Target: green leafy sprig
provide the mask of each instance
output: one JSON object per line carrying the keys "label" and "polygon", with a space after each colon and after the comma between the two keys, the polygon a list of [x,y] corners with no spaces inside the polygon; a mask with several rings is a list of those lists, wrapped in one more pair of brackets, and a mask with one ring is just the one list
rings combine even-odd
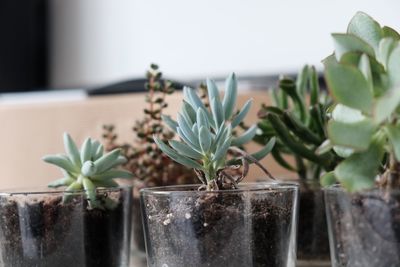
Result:
{"label": "green leafy sprig", "polygon": [[[335,152],[331,151],[321,154],[321,150],[327,137],[325,129],[328,118],[327,111],[332,103],[330,98],[325,92],[321,90],[318,81],[318,75],[316,69],[312,66],[305,65],[299,73],[296,80],[286,77],[280,78],[278,88],[271,90],[271,97],[273,104],[268,106],[263,104],[258,114],[260,119],[258,126],[260,130],[253,140],[264,145],[271,138],[277,136],[277,142],[271,153],[277,163],[283,167],[291,171],[297,172],[298,176],[303,179],[319,179],[320,175],[323,171],[328,171],[332,170],[339,159]],[[286,155],[294,158],[294,164],[287,162]]]}

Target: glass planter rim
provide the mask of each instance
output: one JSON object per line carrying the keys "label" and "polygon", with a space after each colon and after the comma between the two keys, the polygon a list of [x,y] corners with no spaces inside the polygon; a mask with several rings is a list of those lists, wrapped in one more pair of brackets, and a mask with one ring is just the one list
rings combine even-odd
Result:
{"label": "glass planter rim", "polygon": [[358,195],[362,194],[373,195],[385,193],[398,194],[400,195],[400,189],[390,189],[390,190],[382,188],[375,187],[361,191],[357,192],[349,192],[339,184],[336,184],[325,187],[322,188],[326,192],[335,193],[333,192],[340,193],[346,193],[350,195]]}
{"label": "glass planter rim", "polygon": [[[38,195],[49,194],[54,195],[67,193],[73,195],[79,195],[84,194],[86,190],[69,191],[58,188],[55,189],[46,187],[15,187],[17,188],[1,189],[0,190],[0,196],[6,196],[29,195]],[[103,188],[97,188],[97,192],[99,193],[106,192],[116,192],[124,189],[128,189],[128,190],[132,189],[132,185],[121,185],[117,187]]]}
{"label": "glass planter rim", "polygon": [[147,194],[158,195],[164,195],[179,194],[186,195],[196,193],[197,195],[212,194],[237,194],[249,192],[273,192],[273,190],[281,190],[285,191],[290,190],[298,190],[298,183],[293,182],[279,181],[274,181],[270,182],[266,181],[264,182],[258,182],[240,183],[238,189],[219,190],[213,191],[198,191],[200,184],[180,185],[153,187],[144,188],[140,190],[141,195]]}

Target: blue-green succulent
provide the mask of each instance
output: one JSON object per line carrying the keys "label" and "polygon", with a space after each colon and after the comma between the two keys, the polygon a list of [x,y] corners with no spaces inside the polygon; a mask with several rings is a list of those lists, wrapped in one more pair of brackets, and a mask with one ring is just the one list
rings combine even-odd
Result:
{"label": "blue-green succulent", "polygon": [[49,155],[42,158],[46,162],[60,167],[65,176],[47,185],[54,188],[64,186],[66,186],[64,200],[65,202],[73,192],[85,191],[89,204],[93,208],[102,206],[98,203],[97,194],[97,188],[101,188],[118,187],[118,183],[113,179],[120,178],[132,178],[131,172],[116,168],[127,161],[125,157],[121,155],[120,149],[116,149],[108,153],[104,154],[103,145],[97,141],[87,138],[79,151],[75,143],[68,133],[64,133],[64,145],[66,154]]}
{"label": "blue-green succulent", "polygon": [[[163,116],[163,121],[179,136],[180,140],[170,140],[168,145],[155,136],[154,139],[158,146],[164,153],[177,162],[190,168],[194,168],[199,178],[207,190],[213,190],[224,189],[227,183],[229,188],[236,188],[237,183],[241,181],[247,173],[248,167],[248,162],[257,164],[267,172],[257,161],[266,156],[271,150],[275,142],[274,138],[269,141],[268,144],[255,154],[249,155],[237,147],[239,147],[251,141],[255,135],[258,127],[255,125],[247,129],[242,135],[234,137],[232,133],[235,128],[244,120],[250,109],[252,100],[248,100],[239,111],[236,110],[237,98],[238,93],[236,76],[233,74],[226,79],[225,86],[225,96],[221,99],[216,83],[208,78],[207,83],[208,97],[210,108],[206,107],[193,88],[185,87],[183,90],[184,98],[181,110],[178,114],[176,121],[168,116]],[[238,161],[227,156],[229,151],[240,154],[244,168],[242,175],[238,179],[229,175],[228,169],[238,165],[232,165],[231,162],[237,163]]]}

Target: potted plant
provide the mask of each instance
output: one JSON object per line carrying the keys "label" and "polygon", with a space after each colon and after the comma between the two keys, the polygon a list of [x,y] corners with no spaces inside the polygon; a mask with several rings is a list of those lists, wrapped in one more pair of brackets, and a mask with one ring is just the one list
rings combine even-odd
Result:
{"label": "potted plant", "polygon": [[147,80],[145,87],[147,93],[144,98],[147,104],[146,108],[143,110],[142,119],[136,121],[132,129],[134,134],[134,141],[131,143],[125,143],[119,142],[114,125],[105,125],[103,135],[106,145],[106,150],[109,151],[119,148],[128,160],[122,166],[134,174],[133,185],[134,183],[133,196],[133,209],[132,214],[133,226],[131,261],[135,267],[142,266],[147,266],[146,261],[145,248],[139,197],[139,190],[142,188],[158,186],[175,185],[195,183],[194,175],[192,170],[172,160],[164,154],[156,145],[153,139],[153,135],[156,134],[165,141],[174,138],[175,133],[166,126],[161,119],[165,112],[165,110],[168,106],[167,97],[175,92],[177,86],[171,81],[164,80],[158,66],[152,63],[146,74]]}
{"label": "potted plant", "polygon": [[[280,78],[278,88],[271,90],[272,105],[263,104],[258,114],[259,118],[258,126],[260,130],[253,140],[264,145],[271,137],[276,137],[276,143],[271,153],[276,162],[284,168],[297,174],[300,188],[298,238],[297,249],[298,265],[310,266],[310,264],[326,265],[330,267],[329,256],[329,246],[323,192],[320,186],[319,180],[321,173],[331,171],[340,159],[333,150],[320,155],[320,151],[324,146],[324,142],[327,138],[325,129],[328,118],[326,113],[332,102],[329,96],[319,86],[318,75],[314,67],[305,65],[295,80],[285,77]],[[290,156],[291,162],[287,161]]]}
{"label": "potted plant", "polygon": [[[233,74],[226,79],[226,93],[221,101],[216,84],[211,80],[207,81],[208,96],[210,109],[206,107],[193,89],[184,87],[184,103],[176,121],[166,115],[163,119],[178,136],[180,140],[169,140],[168,145],[157,136],[153,139],[163,152],[175,161],[195,170],[201,185],[146,188],[141,190],[141,203],[144,221],[148,266],[219,266],[224,265],[233,266],[295,266],[296,248],[295,242],[297,214],[297,185],[288,183],[267,183],[239,184],[247,174],[250,163],[255,163],[271,178],[271,174],[257,161],[270,152],[276,140],[271,139],[269,143],[258,152],[250,155],[237,147],[248,142],[254,137],[257,127],[253,126],[237,137],[232,137],[232,131],[244,119],[250,108],[251,100],[247,101],[240,111],[234,112],[237,99],[237,79]],[[237,156],[232,158],[227,155],[230,150]],[[242,167],[239,176],[237,170]]]}
{"label": "potted plant", "polygon": [[87,138],[79,151],[69,135],[64,134],[64,143],[67,154],[52,155],[44,157],[44,161],[60,167],[63,173],[64,177],[48,185],[53,188],[63,186],[67,187],[64,191],[55,189],[2,190],[0,194],[0,261],[2,266],[24,267],[29,266],[75,266],[95,267],[129,266],[129,245],[131,214],[131,187],[119,187],[113,178],[131,178],[131,173],[115,168],[126,161],[118,149],[104,155],[102,145],[98,142]]}
{"label": "potted plant", "polygon": [[334,170],[321,178],[326,186],[337,181],[341,184],[327,187],[325,192],[328,223],[330,234],[331,254],[333,266],[371,267],[384,266],[400,266],[400,136],[399,112],[400,96],[400,36],[393,28],[382,27],[366,13],[358,12],[349,23],[346,33],[332,34],[336,52],[324,60],[325,76],[330,92],[337,103],[331,114],[327,129],[330,145],[342,152],[343,160]]}

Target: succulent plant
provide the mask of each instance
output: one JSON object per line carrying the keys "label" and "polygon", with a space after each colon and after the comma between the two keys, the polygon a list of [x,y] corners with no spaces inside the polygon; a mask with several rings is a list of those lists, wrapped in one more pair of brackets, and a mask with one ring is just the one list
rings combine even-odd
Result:
{"label": "succulent plant", "polygon": [[[297,172],[298,176],[303,179],[319,179],[321,172],[332,170],[339,159],[335,152],[332,151],[319,155],[319,148],[327,138],[325,129],[328,118],[327,111],[332,103],[330,97],[319,86],[317,70],[312,66],[305,65],[298,75],[296,81],[288,77],[281,77],[277,88],[270,91],[273,104],[268,106],[263,104],[258,114],[260,119],[258,126],[260,130],[253,140],[264,145],[271,138],[277,136],[277,142],[271,153],[277,163],[283,167],[291,171]],[[288,154],[294,158],[295,165],[291,164],[285,159]]]}
{"label": "succulent plant", "polygon": [[328,184],[338,181],[350,191],[357,191],[373,187],[378,177],[378,184],[390,188],[400,188],[400,182],[400,125],[399,121],[400,111],[400,35],[390,27],[382,27],[373,19],[365,13],[358,12],[351,20],[345,33],[338,33],[332,34],[335,47],[335,53],[324,60],[325,76],[330,92],[336,103],[335,107],[331,113],[332,118],[329,122],[327,128],[330,146],[345,159],[337,167],[322,178],[323,184]]}
{"label": "succulent plant", "polygon": [[[170,116],[162,116],[163,121],[178,135],[181,140],[169,140],[168,145],[156,135],[154,137],[155,142],[163,152],[176,162],[195,170],[198,177],[203,184],[201,189],[214,190],[233,188],[237,188],[237,184],[246,176],[248,169],[248,163],[255,163],[261,167],[266,173],[272,177],[267,170],[257,162],[269,153],[274,145],[275,139],[271,139],[267,145],[258,152],[252,155],[249,155],[237,147],[252,140],[256,133],[257,125],[252,126],[241,135],[237,137],[232,137],[232,130],[240,124],[247,114],[251,106],[252,100],[248,100],[244,105],[241,110],[235,113],[237,98],[237,81],[235,75],[233,74],[226,79],[225,88],[226,92],[222,101],[217,87],[213,80],[208,79],[206,83],[210,108],[206,107],[194,90],[188,87],[184,87],[183,91],[184,95],[184,99],[182,107],[177,117],[177,121],[173,120]],[[234,177],[229,174],[229,169],[237,169],[239,165],[234,165],[231,163],[237,163],[237,159],[228,159],[228,151],[233,151],[241,155],[241,162],[243,166],[243,174],[239,177]]]}
{"label": "succulent plant", "polygon": [[118,166],[126,162],[126,158],[121,155],[121,149],[116,149],[106,154],[103,151],[103,146],[97,141],[87,138],[82,145],[81,149],[79,150],[70,135],[66,133],[64,135],[64,145],[66,154],[49,155],[42,158],[46,162],[60,167],[64,175],[64,177],[53,182],[48,185],[50,187],[55,187],[65,186],[64,202],[68,200],[69,196],[75,192],[84,191],[87,197],[90,207],[95,208],[100,208],[103,206],[98,202],[96,188],[118,187],[118,183],[113,179],[118,178],[131,178],[132,174],[126,170],[117,169]]}
{"label": "succulent plant", "polygon": [[167,97],[175,92],[176,87],[172,82],[162,79],[162,74],[157,65],[152,64],[146,75],[148,80],[145,86],[148,93],[144,96],[147,105],[143,112],[142,118],[136,121],[133,127],[134,139],[133,143],[119,143],[118,138],[113,125],[105,125],[103,136],[106,142],[106,150],[109,151],[119,147],[128,160],[123,167],[129,170],[134,174],[135,183],[139,187],[145,187],[171,185],[193,183],[193,171],[175,162],[165,155],[155,144],[152,136],[156,134],[164,141],[174,138],[175,133],[172,131],[162,122],[161,117],[168,106]]}

